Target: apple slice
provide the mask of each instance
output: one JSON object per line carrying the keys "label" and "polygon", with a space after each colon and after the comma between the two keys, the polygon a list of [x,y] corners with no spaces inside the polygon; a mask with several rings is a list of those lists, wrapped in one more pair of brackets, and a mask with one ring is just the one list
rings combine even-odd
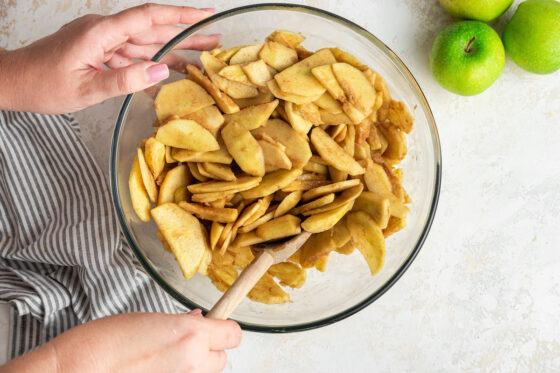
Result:
{"label": "apple slice", "polygon": [[268,273],[278,279],[281,285],[285,286],[289,286],[292,288],[300,288],[305,283],[306,277],[306,271],[297,264],[287,262],[283,262],[274,265],[269,268]]}
{"label": "apple slice", "polygon": [[235,103],[242,109],[251,106],[263,104],[268,103],[274,100],[275,98],[268,88],[264,87],[259,89],[258,95],[254,97],[241,99],[234,99]]}
{"label": "apple slice", "polygon": [[351,179],[348,180],[332,183],[315,188],[309,190],[304,193],[301,200],[305,202],[328,194],[340,192],[356,186],[361,183],[359,179]]}
{"label": "apple slice", "polygon": [[274,212],[274,218],[282,216],[294,208],[298,204],[301,199],[302,191],[294,191],[287,195],[279,204]]}
{"label": "apple slice", "polygon": [[158,120],[161,124],[169,117],[173,115],[182,116],[199,110],[215,103],[213,98],[207,93],[205,89],[193,81],[186,79],[182,79],[177,81],[163,85],[159,91],[154,102],[154,106]]}
{"label": "apple slice", "polygon": [[265,162],[265,166],[270,166],[279,168],[284,169],[291,169],[292,163],[288,157],[285,152],[285,146],[283,150],[280,144],[276,143],[272,143],[264,140],[257,140],[263,151]]}
{"label": "apple slice", "polygon": [[305,231],[313,233],[318,233],[326,231],[333,227],[352,207],[354,202],[350,201],[343,205],[331,210],[321,213],[313,215],[305,219],[301,224],[301,226]]}
{"label": "apple slice", "polygon": [[[200,182],[205,182],[209,179],[203,175],[199,172],[198,163],[188,162],[187,165],[189,170],[191,174],[194,178],[195,179]],[[202,202],[193,198],[195,197],[193,196],[192,195],[193,201]],[[212,200],[213,201],[217,199],[219,199],[219,197]],[[208,201],[203,201],[206,202]]]}
{"label": "apple slice", "polygon": [[336,60],[332,53],[327,49],[323,49],[304,59],[288,67],[281,72],[275,75],[274,78],[282,91],[289,93],[305,96],[319,96],[326,92],[326,88],[311,74],[311,69],[317,66],[334,64]]}
{"label": "apple slice", "polygon": [[332,229],[331,232],[333,240],[337,248],[341,248],[349,242],[351,241],[350,233],[347,227],[346,220],[347,220],[345,215]]}
{"label": "apple slice", "polygon": [[259,176],[263,176],[265,173],[265,167],[263,151],[258,143],[247,129],[235,121],[231,121],[223,128],[221,133],[228,151],[242,170],[250,175]]}
{"label": "apple slice", "polygon": [[230,167],[223,164],[208,162],[203,162],[205,163],[200,163],[204,169],[216,179],[226,181],[235,181],[236,177]]}
{"label": "apple slice", "polygon": [[406,156],[407,150],[406,138],[404,132],[393,126],[385,124],[382,124],[377,127],[383,135],[387,142],[387,147],[383,154],[383,157],[392,162],[398,162],[402,160]]}
{"label": "apple slice", "polygon": [[207,152],[198,152],[186,149],[172,149],[172,156],[176,161],[185,162],[208,162],[226,164],[231,164],[233,159],[226,149],[224,144],[219,140],[220,149],[215,151]]}
{"label": "apple slice", "polygon": [[364,257],[369,267],[371,274],[374,275],[380,271],[385,261],[385,239],[382,231],[368,214],[362,211],[358,211],[348,214],[347,219],[347,226],[350,232],[352,242]]}
{"label": "apple slice", "polygon": [[144,156],[147,164],[151,171],[155,180],[163,170],[165,166],[165,145],[157,140],[153,137],[149,137],[146,141],[144,145]]}
{"label": "apple slice", "polygon": [[243,46],[237,46],[221,51],[220,52],[215,54],[213,53],[211,54],[216,56],[215,57],[222,61],[226,63],[228,63],[232,56],[238,52],[242,47]]}
{"label": "apple slice", "polygon": [[295,50],[291,48],[285,46],[277,42],[271,41],[267,41],[264,45],[260,51],[258,56],[270,66],[274,68],[275,70],[280,71],[294,64],[298,61],[298,56]]}
{"label": "apple slice", "polygon": [[[208,274],[208,268],[212,260],[212,252],[208,244],[206,244],[205,250],[197,271],[201,276],[207,276]],[[204,226],[201,226],[203,231],[203,235],[206,237],[208,236]]]}
{"label": "apple slice", "polygon": [[214,99],[218,107],[225,113],[231,114],[239,111],[239,106],[225,93],[221,91],[216,86],[212,81],[201,72],[199,68],[193,65],[187,65],[186,70],[188,74],[187,78],[193,80],[204,88]]}
{"label": "apple slice", "polygon": [[369,191],[374,192],[380,195],[390,194],[392,190],[392,185],[389,178],[387,174],[382,166],[374,162],[370,159],[366,159],[366,168],[364,176],[364,181]]}
{"label": "apple slice", "polygon": [[[220,265],[222,266],[215,265],[211,265],[208,269],[208,276],[216,288],[221,291],[224,292],[231,286],[238,276],[238,272],[233,266],[229,265]],[[221,257],[221,255],[215,255],[212,257]]]}
{"label": "apple slice", "polygon": [[174,197],[173,201],[174,203],[178,203],[182,201],[188,201],[190,198],[191,194],[188,190],[187,186],[183,186],[178,188],[177,188],[174,193]]}
{"label": "apple slice", "polygon": [[200,110],[186,115],[182,118],[193,120],[202,126],[206,129],[216,138],[220,129],[224,122],[224,117],[219,110],[215,105],[211,105]]}
{"label": "apple slice", "polygon": [[334,99],[329,92],[326,92],[318,98],[314,103],[315,105],[331,114],[338,114],[342,112],[342,108],[339,102]]}
{"label": "apple slice", "polygon": [[291,48],[295,48],[305,40],[305,37],[299,33],[296,33],[288,31],[280,30],[276,30],[266,37],[266,41],[272,41],[277,42]]}
{"label": "apple slice", "polygon": [[391,123],[396,127],[409,134],[412,129],[414,120],[407,107],[403,102],[392,100],[389,105],[388,118]]}
{"label": "apple slice", "polygon": [[335,193],[330,193],[319,197],[315,199],[310,202],[303,204],[294,209],[291,213],[298,215],[302,214],[307,211],[327,205],[333,202],[335,198]]}
{"label": "apple slice", "polygon": [[261,178],[259,177],[242,176],[233,181],[211,181],[202,183],[194,184],[188,186],[189,191],[194,194],[206,193],[221,192],[225,192],[234,193],[252,188],[260,184]]}
{"label": "apple slice", "polygon": [[284,106],[285,111],[289,121],[293,129],[302,134],[306,135],[313,126],[313,123],[305,119],[301,116],[299,114],[294,108],[295,105],[291,102],[287,101]]}
{"label": "apple slice", "polygon": [[182,209],[188,212],[197,216],[198,218],[206,220],[213,221],[220,223],[228,223],[235,222],[238,216],[238,211],[234,208],[218,208],[210,207],[195,203],[190,203],[183,201],[178,204]]}
{"label": "apple slice", "polygon": [[144,186],[148,194],[150,200],[154,203],[157,201],[158,194],[158,190],[156,185],[155,180],[145,160],[144,155],[141,148],[137,148],[137,155],[141,173]]}
{"label": "apple slice", "polygon": [[390,216],[390,207],[391,207],[389,199],[374,193],[366,191],[361,194],[356,200],[353,207],[352,211],[363,211],[369,214],[377,226],[384,230],[387,227]]}
{"label": "apple slice", "polygon": [[331,234],[331,231],[326,231],[321,233],[312,235],[304,244],[300,250],[300,255],[299,262],[303,268],[309,268],[314,266],[317,261],[326,256],[336,249],[336,244]]}
{"label": "apple slice", "polygon": [[271,195],[259,199],[251,205],[246,208],[241,216],[236,223],[237,228],[250,225],[265,215],[266,212],[269,207],[272,200],[272,196]]}
{"label": "apple slice", "polygon": [[158,198],[158,205],[161,205],[165,203],[174,201],[174,194],[177,189],[184,186],[188,186],[192,181],[192,177],[187,166],[183,164],[179,165],[168,171],[161,185],[160,186]]}
{"label": "apple slice", "polygon": [[173,203],[166,203],[151,210],[151,213],[157,225],[159,230],[169,245],[186,279],[190,279],[197,272],[207,250],[209,249],[208,244],[200,223],[197,218]]}
{"label": "apple slice", "polygon": [[150,202],[146,194],[146,190],[143,183],[142,176],[138,159],[138,156],[135,156],[132,164],[131,169],[129,176],[129,190],[132,204],[133,208],[137,215],[142,221],[147,222],[151,221],[150,210]]}
{"label": "apple slice", "polygon": [[347,116],[352,120],[353,124],[358,124],[362,122],[367,115],[362,112],[355,107],[354,105],[347,101],[342,103],[342,107]]}
{"label": "apple slice", "polygon": [[300,116],[304,119],[310,122],[314,125],[319,125],[323,124],[319,110],[318,106],[313,103],[306,103],[308,104],[296,105],[295,104],[294,109],[297,113]]}
{"label": "apple slice", "polygon": [[213,222],[211,226],[210,233],[210,246],[212,250],[214,250],[221,235],[223,231],[224,227],[225,226],[221,224],[216,222]]}
{"label": "apple slice", "polygon": [[330,50],[338,62],[344,62],[353,66],[357,68],[362,71],[369,68],[367,66],[362,64],[356,57],[349,53],[338,48],[330,48]]}
{"label": "apple slice", "polygon": [[200,58],[202,64],[211,81],[221,90],[225,92],[233,98],[248,98],[257,96],[259,93],[257,89],[243,84],[226,79],[219,75],[219,71],[228,65],[227,64],[213,56],[205,50],[201,55]]}
{"label": "apple slice", "polygon": [[305,138],[297,132],[287,123],[279,119],[271,119],[266,122],[266,124],[252,131],[254,136],[259,137],[262,133],[277,141],[286,147],[285,153],[291,161],[294,168],[301,168],[305,166],[311,157],[312,153],[309,144]]}
{"label": "apple slice", "polygon": [[256,235],[256,231],[252,230],[254,231],[241,232],[242,228],[239,231],[239,233],[234,241],[233,241],[231,246],[238,248],[247,247],[258,244],[264,242],[261,238]]}
{"label": "apple slice", "polygon": [[302,170],[297,168],[290,170],[279,170],[266,174],[259,185],[251,189],[247,190],[241,192],[241,196],[245,199],[258,198],[269,195],[279,190],[294,181],[302,172]]}
{"label": "apple slice", "polygon": [[290,301],[290,296],[276,283],[271,275],[266,272],[247,295],[248,298],[256,302],[267,304],[276,304],[285,303]]}
{"label": "apple slice", "polygon": [[333,167],[339,170],[347,173],[353,176],[359,175],[364,173],[364,169],[354,158],[347,153],[323,130],[319,127],[315,127],[311,133],[311,141],[320,156]]}
{"label": "apple slice", "polygon": [[249,79],[242,69],[241,65],[231,65],[223,68],[219,71],[219,75],[229,80],[246,85],[251,86],[255,86]]}
{"label": "apple slice", "polygon": [[281,90],[278,85],[274,79],[267,82],[267,86],[271,93],[276,97],[280,99],[298,104],[305,104],[310,103],[316,100],[319,96],[303,96],[291,93],[288,93]]}
{"label": "apple slice", "polygon": [[254,84],[260,87],[264,87],[269,80],[273,79],[273,75],[266,64],[263,60],[259,59],[259,60],[252,62],[242,66],[242,70],[247,76],[250,81]]}
{"label": "apple slice", "polygon": [[230,58],[229,63],[230,65],[250,63],[259,59],[259,53],[263,46],[262,42],[261,44],[251,45],[242,47]]}
{"label": "apple slice", "polygon": [[247,107],[236,113],[227,115],[225,118],[227,122],[235,121],[243,126],[247,129],[252,130],[261,126],[266,123],[272,113],[278,105],[279,101],[275,100],[268,103],[257,105]]}
{"label": "apple slice", "polygon": [[193,120],[183,119],[176,119],[168,122],[159,128],[156,134],[156,139],[167,146],[204,152],[209,151],[214,151],[220,149],[220,146],[215,138],[210,132]]}
{"label": "apple slice", "polygon": [[375,102],[376,92],[374,88],[362,72],[348,63],[334,63],[332,67],[333,72],[340,86],[343,90],[349,103],[350,103],[365,116],[369,115]]}
{"label": "apple slice", "polygon": [[196,164],[199,174],[203,176],[208,179],[214,179],[215,177],[214,175],[210,173],[204,168],[203,163],[196,163]]}
{"label": "apple slice", "polygon": [[383,234],[385,238],[386,238],[395,233],[401,230],[406,227],[406,216],[405,216],[401,218],[393,216],[391,216],[388,223],[387,227],[383,230]]}
{"label": "apple slice", "polygon": [[332,202],[317,208],[307,210],[302,213],[305,216],[315,215],[332,210],[348,203],[355,200],[359,197],[363,190],[363,185],[359,184],[359,185],[353,187],[346,190],[336,197]]}
{"label": "apple slice", "polygon": [[266,241],[276,240],[282,238],[292,236],[301,233],[300,219],[293,215],[284,215],[284,216],[277,218],[263,224],[256,228],[257,236]]}
{"label": "apple slice", "polygon": [[319,110],[322,122],[327,125],[331,125],[348,124],[352,125],[354,124],[352,120],[344,113],[343,112],[335,114],[329,112],[325,110]]}
{"label": "apple slice", "polygon": [[325,65],[321,66],[315,67],[311,70],[312,75],[324,86],[333,98],[341,102],[345,102],[346,98],[345,94],[343,90],[340,86],[333,72],[331,65]]}

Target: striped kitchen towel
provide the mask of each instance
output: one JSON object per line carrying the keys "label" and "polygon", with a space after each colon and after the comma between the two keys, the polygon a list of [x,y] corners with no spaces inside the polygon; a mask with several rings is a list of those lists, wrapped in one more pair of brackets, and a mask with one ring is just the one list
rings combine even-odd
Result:
{"label": "striped kitchen towel", "polygon": [[12,306],[10,345],[9,357],[14,358],[45,342],[79,323],[117,313],[140,311],[179,312],[184,310],[170,299],[142,270],[129,249],[123,245],[111,202],[107,183],[102,172],[80,138],[78,124],[71,115],[42,115],[27,113],[0,111],[0,301],[9,302]]}

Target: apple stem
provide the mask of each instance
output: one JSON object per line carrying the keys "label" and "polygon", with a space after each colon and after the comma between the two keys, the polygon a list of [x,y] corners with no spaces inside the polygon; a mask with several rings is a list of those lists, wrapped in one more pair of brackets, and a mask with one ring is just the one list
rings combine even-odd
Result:
{"label": "apple stem", "polygon": [[470,53],[472,44],[476,39],[476,36],[474,36],[469,42],[465,50],[466,53]]}

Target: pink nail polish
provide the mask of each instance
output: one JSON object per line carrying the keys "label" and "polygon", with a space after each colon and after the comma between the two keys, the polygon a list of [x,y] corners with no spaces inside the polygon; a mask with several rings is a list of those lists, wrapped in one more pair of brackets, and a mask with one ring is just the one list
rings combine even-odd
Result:
{"label": "pink nail polish", "polygon": [[199,9],[205,11],[210,12],[215,12],[215,8],[201,8]]}
{"label": "pink nail polish", "polygon": [[163,80],[169,77],[169,70],[167,65],[165,64],[154,64],[156,65],[152,65],[146,69],[146,74],[148,82],[153,83],[155,83]]}
{"label": "pink nail polish", "polygon": [[193,316],[197,316],[201,314],[203,312],[199,309],[194,309],[187,313],[189,315]]}

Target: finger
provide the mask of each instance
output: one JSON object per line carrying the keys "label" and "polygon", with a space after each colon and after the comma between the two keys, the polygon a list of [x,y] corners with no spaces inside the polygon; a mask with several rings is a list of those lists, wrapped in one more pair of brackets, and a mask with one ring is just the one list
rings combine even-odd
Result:
{"label": "finger", "polygon": [[205,318],[201,320],[208,333],[209,339],[209,346],[211,350],[221,350],[235,348],[241,343],[242,335],[241,329],[235,321],[229,320],[218,320]]}
{"label": "finger", "polygon": [[169,75],[169,70],[166,64],[160,64],[149,61],[143,61],[121,68],[97,72],[91,83],[92,85],[91,89],[96,97],[97,101],[102,101],[108,98],[127,94],[139,91],[153,85],[162,80],[166,79]]}
{"label": "finger", "polygon": [[227,354],[222,349],[218,351],[209,351],[209,356],[208,354],[207,362],[204,367],[204,372],[212,373],[221,372],[225,368],[227,361]]}
{"label": "finger", "polygon": [[[164,46],[155,44],[153,45],[146,45],[140,46],[128,43],[118,50],[118,54],[119,54],[130,59],[136,59],[149,60]],[[171,53],[167,53],[161,60],[160,62],[165,64],[175,71],[183,72],[187,64],[197,64],[197,61],[191,61],[184,57]]]}
{"label": "finger", "polygon": [[[156,25],[138,34],[131,36],[128,40],[129,43],[139,45],[164,44],[168,42],[186,29],[182,27],[173,25]],[[175,46],[175,49],[194,49],[203,50],[215,47],[219,42],[221,34],[215,34],[211,35],[196,35],[185,39]]]}
{"label": "finger", "polygon": [[107,17],[104,21],[109,26],[109,31],[116,32],[125,35],[133,35],[141,32],[155,25],[193,24],[213,14],[213,10],[192,8],[193,7],[164,5],[154,4],[146,4],[131,8]]}
{"label": "finger", "polygon": [[134,63],[132,59],[126,57],[118,53],[113,53],[113,55],[105,63],[105,65],[112,69],[116,69],[128,66],[133,64]]}
{"label": "finger", "polygon": [[164,46],[160,44],[144,45],[138,45],[126,43],[118,51],[118,53],[129,58],[138,59],[149,60]]}
{"label": "finger", "polygon": [[189,315],[193,316],[197,316],[202,314],[202,310],[197,308],[198,309],[194,309],[187,313]]}

